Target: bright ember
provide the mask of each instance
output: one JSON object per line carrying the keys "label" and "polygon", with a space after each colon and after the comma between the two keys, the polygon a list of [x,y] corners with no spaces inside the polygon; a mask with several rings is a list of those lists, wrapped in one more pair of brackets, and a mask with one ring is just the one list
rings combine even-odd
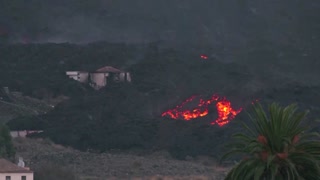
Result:
{"label": "bright ember", "polygon": [[162,116],[169,116],[174,119],[178,119],[189,120],[194,119],[205,116],[209,114],[209,105],[210,105],[214,102],[216,102],[216,107],[218,114],[218,118],[210,124],[217,124],[220,126],[222,126],[228,123],[233,119],[234,119],[237,114],[241,112],[242,108],[235,110],[231,107],[231,102],[226,99],[227,98],[222,97],[222,98],[216,95],[213,95],[210,99],[204,100],[205,99],[200,99],[196,107],[191,110],[183,110],[184,106],[188,103],[192,102],[196,97],[197,96],[193,96],[187,99],[173,109],[168,110],[162,113]]}
{"label": "bright ember", "polygon": [[204,59],[208,59],[208,56],[204,55],[200,55],[200,58]]}

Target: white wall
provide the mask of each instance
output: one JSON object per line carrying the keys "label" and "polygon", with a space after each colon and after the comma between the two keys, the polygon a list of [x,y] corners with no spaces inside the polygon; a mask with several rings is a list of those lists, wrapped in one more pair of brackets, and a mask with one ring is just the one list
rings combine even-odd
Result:
{"label": "white wall", "polygon": [[87,83],[88,82],[88,78],[89,74],[88,72],[72,71],[67,71],[66,73],[69,77],[70,78],[71,78],[78,81],[83,83]]}
{"label": "white wall", "polygon": [[79,71],[68,71],[67,70],[66,75],[70,76],[68,77],[71,78],[75,80],[78,80],[78,77]]}
{"label": "white wall", "polygon": [[26,176],[26,180],[34,180],[33,173],[0,173],[0,180],[7,180],[5,178],[7,177],[5,176],[10,176],[11,178],[11,180],[21,180],[22,175],[23,176]]}
{"label": "white wall", "polygon": [[[109,73],[103,72],[98,72],[96,73],[90,73],[90,78],[91,82],[90,85],[97,90],[107,85],[107,79],[109,75]],[[88,83],[89,78],[89,74],[88,72],[74,71],[67,71],[66,73],[69,77],[82,83]],[[131,76],[129,72],[121,72],[119,75],[119,79],[120,81],[124,81],[131,82]]]}
{"label": "white wall", "polygon": [[95,84],[92,86],[96,89],[100,89],[102,87],[106,86],[107,82],[107,76],[110,74],[106,73],[92,73],[90,74],[91,76],[91,81]]}
{"label": "white wall", "polygon": [[126,73],[125,72],[121,72],[123,73],[120,73],[119,78],[120,76],[120,81],[125,81],[125,77]]}
{"label": "white wall", "polygon": [[127,81],[130,82],[131,82],[131,76],[129,72],[126,73]]}
{"label": "white wall", "polygon": [[71,78],[78,81],[78,75],[69,75],[69,78]]}
{"label": "white wall", "polygon": [[82,82],[83,83],[87,83],[88,82],[88,78],[89,74],[88,72],[80,72],[78,76],[78,81]]}
{"label": "white wall", "polygon": [[39,133],[44,131],[40,130],[36,131],[30,130],[31,131],[23,130],[21,131],[10,131],[10,134],[12,138],[21,137],[26,137],[26,135],[34,133]]}

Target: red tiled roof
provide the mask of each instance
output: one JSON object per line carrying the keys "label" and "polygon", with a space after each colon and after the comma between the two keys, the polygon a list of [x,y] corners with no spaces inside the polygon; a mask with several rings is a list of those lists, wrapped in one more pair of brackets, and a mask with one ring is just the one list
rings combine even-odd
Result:
{"label": "red tiled roof", "polygon": [[95,71],[98,72],[106,72],[119,73],[124,72],[111,66],[106,66],[101,68],[100,68]]}
{"label": "red tiled roof", "polygon": [[9,161],[4,159],[0,159],[0,173],[33,173],[32,171],[22,167],[20,167],[17,165]]}

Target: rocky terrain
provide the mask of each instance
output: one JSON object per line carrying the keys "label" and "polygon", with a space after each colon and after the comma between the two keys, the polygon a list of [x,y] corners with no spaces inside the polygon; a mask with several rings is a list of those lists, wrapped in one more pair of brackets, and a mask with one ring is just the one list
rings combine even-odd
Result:
{"label": "rocky terrain", "polygon": [[27,165],[36,171],[43,166],[50,164],[54,164],[65,168],[78,175],[80,179],[91,180],[120,179],[175,179],[222,180],[230,166],[226,166],[218,165],[217,161],[208,157],[189,158],[185,161],[181,161],[171,158],[169,154],[165,152],[156,152],[143,155],[135,152],[106,152],[102,154],[98,154],[90,152],[82,152],[55,144],[48,140],[38,139],[30,139],[16,138],[14,140],[14,144],[17,150],[17,156],[23,157]]}
{"label": "rocky terrain", "polygon": [[[230,139],[231,134],[240,130],[236,122],[248,119],[246,113],[252,101],[256,99],[265,104],[275,101],[283,105],[297,103],[303,110],[307,109],[311,110],[311,118],[319,117],[319,68],[318,52],[311,49],[302,49],[289,46],[279,46],[267,43],[249,50],[244,49],[238,53],[228,52],[236,57],[234,62],[224,62],[222,58],[228,54],[223,54],[219,57],[212,56],[221,52],[216,49],[207,50],[208,59],[202,59],[199,53],[204,51],[198,48],[193,51],[161,48],[156,44],[145,44],[139,45],[102,42],[84,45],[68,44],[19,44],[0,46],[0,52],[3,58],[0,62],[0,79],[3,86],[7,86],[14,91],[18,90],[22,92],[21,99],[36,98],[35,102],[62,97],[69,97],[41,116],[42,124],[46,124],[43,136],[49,138],[56,143],[84,151],[91,149],[102,153],[114,149],[128,150],[137,148],[144,151],[157,150],[166,150],[176,159],[185,159],[189,156],[194,157],[201,155],[208,155],[212,157],[217,157],[223,152],[222,148]],[[208,107],[210,112],[208,116],[190,121],[174,120],[169,117],[161,117],[162,112],[175,107],[192,95],[200,95],[204,98],[211,97],[214,92],[226,97],[231,103],[233,108],[245,108],[236,118],[235,121],[223,127],[207,125],[209,122],[217,118],[217,112],[214,106]],[[90,71],[108,65],[125,69],[131,73],[133,80],[131,84],[118,84],[114,86],[108,86],[98,91],[70,79],[65,75],[65,71],[72,70],[85,70]],[[22,122],[10,124],[11,128],[25,128],[27,123],[32,128],[39,124],[37,116],[35,121]],[[13,103],[29,106],[45,108],[50,106],[25,102],[21,100]],[[195,103],[185,108],[193,108]]]}
{"label": "rocky terrain", "polygon": [[[216,160],[226,149],[222,149],[233,133],[241,131],[238,121],[247,121],[251,103],[258,101],[265,105],[275,101],[283,105],[297,103],[301,109],[311,111],[308,118],[312,119],[320,117],[320,51],[319,0],[282,0],[259,1],[237,0],[224,1],[216,0],[189,1],[173,0],[129,0],[115,1],[109,0],[31,1],[12,0],[0,4],[0,123],[8,123],[9,128],[19,130],[40,128],[45,131],[34,139],[14,139],[18,154],[24,157],[28,165],[36,170],[49,163],[56,164],[78,175],[83,179],[107,179],[118,178],[127,179],[131,177],[150,179],[173,179],[177,176],[189,179],[222,179],[228,168],[217,165]],[[222,127],[208,125],[220,115],[214,103],[206,107],[209,115],[188,121],[174,120],[168,116],[162,116],[163,112],[172,109],[194,95],[198,95],[202,98],[212,97],[214,93],[226,98],[233,108],[242,110],[233,121]],[[79,83],[67,77],[65,71],[93,71],[105,66],[110,66],[130,72],[133,83],[109,85],[97,92],[88,85]],[[8,96],[2,91],[2,87],[8,87],[12,93]],[[184,110],[194,108],[197,102],[192,101]],[[305,121],[312,127],[311,121]]]}

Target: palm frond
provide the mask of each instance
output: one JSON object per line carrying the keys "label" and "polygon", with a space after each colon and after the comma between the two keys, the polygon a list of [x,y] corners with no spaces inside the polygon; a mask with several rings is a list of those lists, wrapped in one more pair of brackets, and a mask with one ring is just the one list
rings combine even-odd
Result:
{"label": "palm frond", "polygon": [[245,131],[235,134],[232,136],[235,141],[228,146],[230,150],[220,159],[222,160],[236,154],[242,154],[250,158],[240,161],[228,174],[226,180],[236,180],[240,177],[247,179],[261,180],[266,179],[277,180],[296,179],[301,180],[306,179],[314,179],[320,177],[320,134],[316,132],[309,132],[308,126],[302,126],[303,122],[306,118],[308,111],[298,112],[298,108],[295,103],[285,107],[281,107],[278,103],[272,103],[268,108],[268,114],[264,110],[261,104],[254,105],[252,114],[248,113],[251,126],[243,122],[240,123]]}

